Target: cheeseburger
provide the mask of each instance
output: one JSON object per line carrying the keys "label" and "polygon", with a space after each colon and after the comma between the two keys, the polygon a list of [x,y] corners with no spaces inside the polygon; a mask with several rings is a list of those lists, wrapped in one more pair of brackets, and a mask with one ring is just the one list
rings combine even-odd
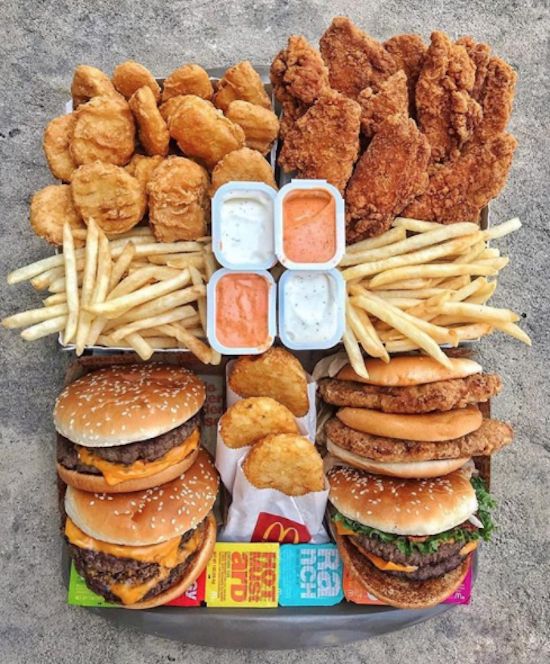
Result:
{"label": "cheeseburger", "polygon": [[212,554],[216,537],[216,524],[212,511],[218,489],[218,476],[209,455],[201,449],[192,465],[179,477],[161,486],[131,493],[106,494],[87,492],[68,486],[65,496],[65,535],[75,567],[90,589],[104,597],[107,601],[123,605],[131,609],[144,609],[161,605],[179,596],[198,578]]}
{"label": "cheeseburger", "polygon": [[470,469],[461,469],[443,477],[418,480],[404,480],[372,475],[360,470],[348,467],[334,467],[328,474],[330,489],[329,499],[336,511],[332,515],[333,532],[346,569],[357,582],[383,602],[401,608],[423,608],[436,605],[453,593],[462,582],[467,572],[471,553],[478,545],[480,539],[489,540],[493,526],[489,510],[495,505],[480,479],[470,476]]}
{"label": "cheeseburger", "polygon": [[339,407],[334,417],[328,420],[324,430],[327,448],[333,456],[350,465],[376,474],[406,478],[424,478],[445,475],[463,467],[472,456],[491,454],[512,441],[513,431],[506,423],[484,417],[476,404],[487,401],[501,390],[501,381],[497,375],[483,374],[479,364],[467,358],[450,358],[451,369],[426,356],[400,356],[386,364],[379,360],[367,360],[368,380],[357,375],[349,365],[342,368],[335,378],[320,381],[320,395],[328,403]]}
{"label": "cheeseburger", "polygon": [[66,484],[84,491],[115,493],[141,490],[160,485],[177,477],[191,466],[197,457],[200,438],[200,412],[205,400],[205,387],[201,380],[189,370],[179,366],[158,364],[137,365],[115,366],[94,371],[68,385],[58,397],[54,410],[54,422],[58,433],[57,470],[60,477]]}

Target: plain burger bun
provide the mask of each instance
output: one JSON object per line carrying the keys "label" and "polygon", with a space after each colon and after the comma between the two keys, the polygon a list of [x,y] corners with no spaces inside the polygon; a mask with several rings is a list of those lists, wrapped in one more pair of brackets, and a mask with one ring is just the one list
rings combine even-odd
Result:
{"label": "plain burger bun", "polygon": [[145,546],[159,543],[183,534],[197,526],[212,509],[218,492],[219,479],[211,457],[201,448],[194,463],[184,474],[163,485],[141,491],[108,495],[101,493],[90,493],[68,486],[65,497],[65,510],[68,516],[82,531],[95,539],[113,544],[132,546]]}
{"label": "plain burger bun", "polygon": [[341,408],[336,414],[337,418],[347,426],[358,431],[377,436],[416,441],[444,441],[459,438],[475,431],[481,426],[483,419],[481,412],[476,406],[469,406],[461,409],[423,414],[396,414],[361,408]]}
{"label": "plain burger bun", "polygon": [[411,609],[427,608],[438,605],[456,591],[466,576],[469,566],[471,556],[467,556],[457,568],[439,577],[420,582],[410,580],[403,576],[392,575],[378,569],[364,556],[360,553],[347,537],[341,536],[334,532],[334,536],[345,567],[363,588],[381,601],[398,608]]}
{"label": "plain burger bun", "polygon": [[57,431],[74,443],[91,447],[105,447],[145,440],[161,435],[183,424],[201,409],[206,395],[204,383],[193,373],[184,367],[154,363],[142,365],[114,366],[91,372],[65,387],[57,399],[54,410],[54,423]]}
{"label": "plain burger bun", "polygon": [[387,462],[376,461],[359,455],[339,447],[327,439],[326,443],[327,449],[333,456],[352,466],[375,474],[403,478],[428,478],[446,475],[462,467],[469,461],[469,457],[463,458],[421,461]]}
{"label": "plain burger bun", "polygon": [[188,470],[194,463],[199,452],[198,447],[181,461],[154,474],[121,482],[115,485],[107,483],[103,476],[84,473],[69,469],[57,462],[57,472],[62,481],[66,484],[82,491],[97,493],[107,493],[111,494],[138,491],[170,482]]}
{"label": "plain burger bun", "polygon": [[453,528],[464,522],[477,511],[478,504],[475,492],[470,480],[470,473],[459,470],[443,477],[424,479],[398,479],[377,476],[349,467],[336,467],[327,474],[330,487],[329,500],[345,517],[384,532],[398,535],[427,536],[434,535]]}
{"label": "plain burger bun", "polygon": [[465,358],[448,358],[451,364],[451,368],[447,368],[431,357],[425,356],[399,356],[391,359],[388,364],[379,359],[365,359],[365,365],[370,378],[366,379],[356,374],[350,365],[346,365],[338,373],[336,378],[340,380],[352,381],[387,387],[398,387],[411,386],[440,381],[465,377],[482,372],[482,367],[475,361]]}

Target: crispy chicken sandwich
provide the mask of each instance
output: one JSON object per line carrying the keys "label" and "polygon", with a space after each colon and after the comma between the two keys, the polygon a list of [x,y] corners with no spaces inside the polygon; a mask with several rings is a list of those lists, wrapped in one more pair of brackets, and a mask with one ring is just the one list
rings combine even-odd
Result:
{"label": "crispy chicken sandwich", "polygon": [[130,493],[107,494],[86,492],[68,485],[65,497],[65,535],[75,567],[90,589],[104,597],[108,601],[132,609],[150,608],[164,604],[179,596],[198,578],[212,554],[216,538],[216,522],[212,512],[218,489],[218,476],[210,457],[204,450],[200,450],[193,463],[183,474],[162,486]]}
{"label": "crispy chicken sandwich", "polygon": [[479,364],[467,358],[450,358],[452,366],[450,370],[428,356],[399,356],[386,364],[379,360],[366,360],[369,379],[361,378],[347,365],[333,378],[320,380],[320,393],[325,402],[339,407],[334,417],[328,420],[324,430],[327,448],[332,455],[350,465],[376,474],[406,478],[436,477],[450,473],[465,465],[471,457],[491,454],[512,441],[513,431],[506,423],[484,417],[476,404],[487,401],[501,390],[501,381],[497,375],[483,374]]}
{"label": "crispy chicken sandwich", "polygon": [[67,386],[58,397],[54,411],[54,422],[58,433],[57,470],[60,477],[67,485],[86,491],[113,493],[143,490],[173,480],[192,465],[197,456],[200,439],[200,412],[205,400],[205,386],[197,376],[183,367],[165,364],[135,365],[107,367],[87,374]]}
{"label": "crispy chicken sandwich", "polygon": [[330,488],[329,500],[334,508],[332,519],[333,532],[341,555],[348,572],[369,592],[385,603],[401,608],[422,608],[436,605],[453,593],[463,581],[468,570],[469,558],[481,539],[489,540],[493,529],[490,511],[494,503],[480,478],[471,476],[471,467],[464,468],[442,477],[419,480],[399,479],[373,475],[354,468],[335,466],[328,473]]}

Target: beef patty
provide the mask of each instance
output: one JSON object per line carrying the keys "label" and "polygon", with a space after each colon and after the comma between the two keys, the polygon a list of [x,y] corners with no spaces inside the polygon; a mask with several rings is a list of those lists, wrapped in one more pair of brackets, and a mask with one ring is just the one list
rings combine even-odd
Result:
{"label": "beef patty", "polygon": [[[128,444],[108,447],[89,447],[90,452],[108,461],[131,466],[136,460],[153,461],[161,457],[173,448],[180,444],[194,432],[200,424],[200,414],[197,414],[186,422],[178,427],[156,437]],[[102,473],[96,468],[79,462],[76,445],[62,435],[57,433],[57,461],[66,468],[78,472],[99,475]]]}
{"label": "beef patty", "polygon": [[[85,549],[69,544],[70,553],[78,572],[85,580],[88,587],[94,592],[101,595],[107,602],[120,603],[120,598],[110,591],[111,585],[115,583],[140,584],[148,581],[159,572],[159,563],[140,562],[130,558],[121,558],[100,552]],[[206,531],[206,520],[203,520],[195,529],[201,534],[201,544],[187,559],[172,569],[167,577],[150,589],[142,599],[149,599],[159,594],[179,581],[194,560],[203,543]],[[180,550],[196,531],[190,530],[181,537],[179,546]]]}

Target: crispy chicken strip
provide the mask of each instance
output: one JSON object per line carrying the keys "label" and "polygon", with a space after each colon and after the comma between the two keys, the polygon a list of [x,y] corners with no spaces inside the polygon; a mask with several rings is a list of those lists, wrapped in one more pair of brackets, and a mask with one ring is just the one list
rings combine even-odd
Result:
{"label": "crispy chicken strip", "polygon": [[335,405],[374,409],[392,413],[425,413],[435,411],[446,411],[464,407],[470,404],[485,402],[500,392],[502,385],[500,376],[492,374],[476,374],[471,376],[408,387],[384,387],[334,379],[323,379],[319,385],[320,394],[325,402]]}
{"label": "crispy chicken strip", "polygon": [[357,100],[362,109],[361,120],[361,132],[368,138],[372,137],[378,130],[381,123],[387,118],[393,115],[401,115],[406,118],[408,114],[408,102],[407,79],[405,72],[401,69],[383,82],[378,93],[371,88],[367,88],[360,93]]}
{"label": "crispy chicken strip", "polygon": [[349,182],[345,195],[347,209],[346,228],[347,244],[352,243],[366,237],[378,235],[388,229],[394,217],[417,196],[424,191],[428,183],[427,168],[430,150],[426,137],[420,133],[414,121],[401,116],[391,116],[382,123],[367,149],[360,159]]}
{"label": "crispy chicken strip", "polygon": [[452,440],[433,442],[397,439],[375,436],[358,431],[346,426],[336,418],[329,420],[325,426],[325,434],[328,439],[338,446],[370,459],[385,462],[417,461],[460,458],[472,456],[490,455],[506,445],[511,443],[513,439],[513,429],[507,424],[498,420],[484,419],[479,429],[469,434]]}
{"label": "crispy chicken strip", "polygon": [[517,77],[516,73],[510,65],[498,57],[492,57],[488,64],[483,86],[480,91],[479,99],[482,109],[482,119],[476,130],[475,140],[484,141],[505,131],[511,115]]}
{"label": "crispy chicken strip", "polygon": [[455,41],[456,44],[465,48],[471,60],[475,66],[475,78],[472,93],[473,98],[479,101],[481,91],[483,87],[490,58],[490,47],[486,44],[477,42],[470,36],[464,36]]}
{"label": "crispy chicken strip", "polygon": [[332,90],[321,96],[294,125],[286,134],[279,158],[279,165],[287,172],[295,170],[301,178],[325,179],[343,192],[352,172],[353,165],[357,157],[359,149],[359,133],[361,108],[356,102]]}
{"label": "crispy chicken strip", "polygon": [[403,69],[407,77],[407,82],[409,97],[409,104],[411,112],[414,112],[415,87],[427,52],[427,48],[420,36],[415,34],[402,34],[395,36],[384,42],[383,46],[394,58],[399,69]]}
{"label": "crispy chicken strip", "polygon": [[320,48],[321,54],[329,69],[329,78],[331,87],[351,98],[356,99],[361,91],[368,86],[378,91],[383,81],[397,71],[398,66],[394,58],[384,47],[381,43],[370,37],[361,30],[349,19],[345,17],[335,17],[329,27],[320,39]]}
{"label": "crispy chicken strip", "polygon": [[472,136],[475,128],[481,117],[481,108],[472,96],[475,80],[475,67],[464,46],[453,44],[443,32],[434,32],[431,37],[431,41],[416,88],[416,101],[417,115],[420,129],[427,137],[432,149],[431,156],[433,161],[441,162],[453,157]]}

